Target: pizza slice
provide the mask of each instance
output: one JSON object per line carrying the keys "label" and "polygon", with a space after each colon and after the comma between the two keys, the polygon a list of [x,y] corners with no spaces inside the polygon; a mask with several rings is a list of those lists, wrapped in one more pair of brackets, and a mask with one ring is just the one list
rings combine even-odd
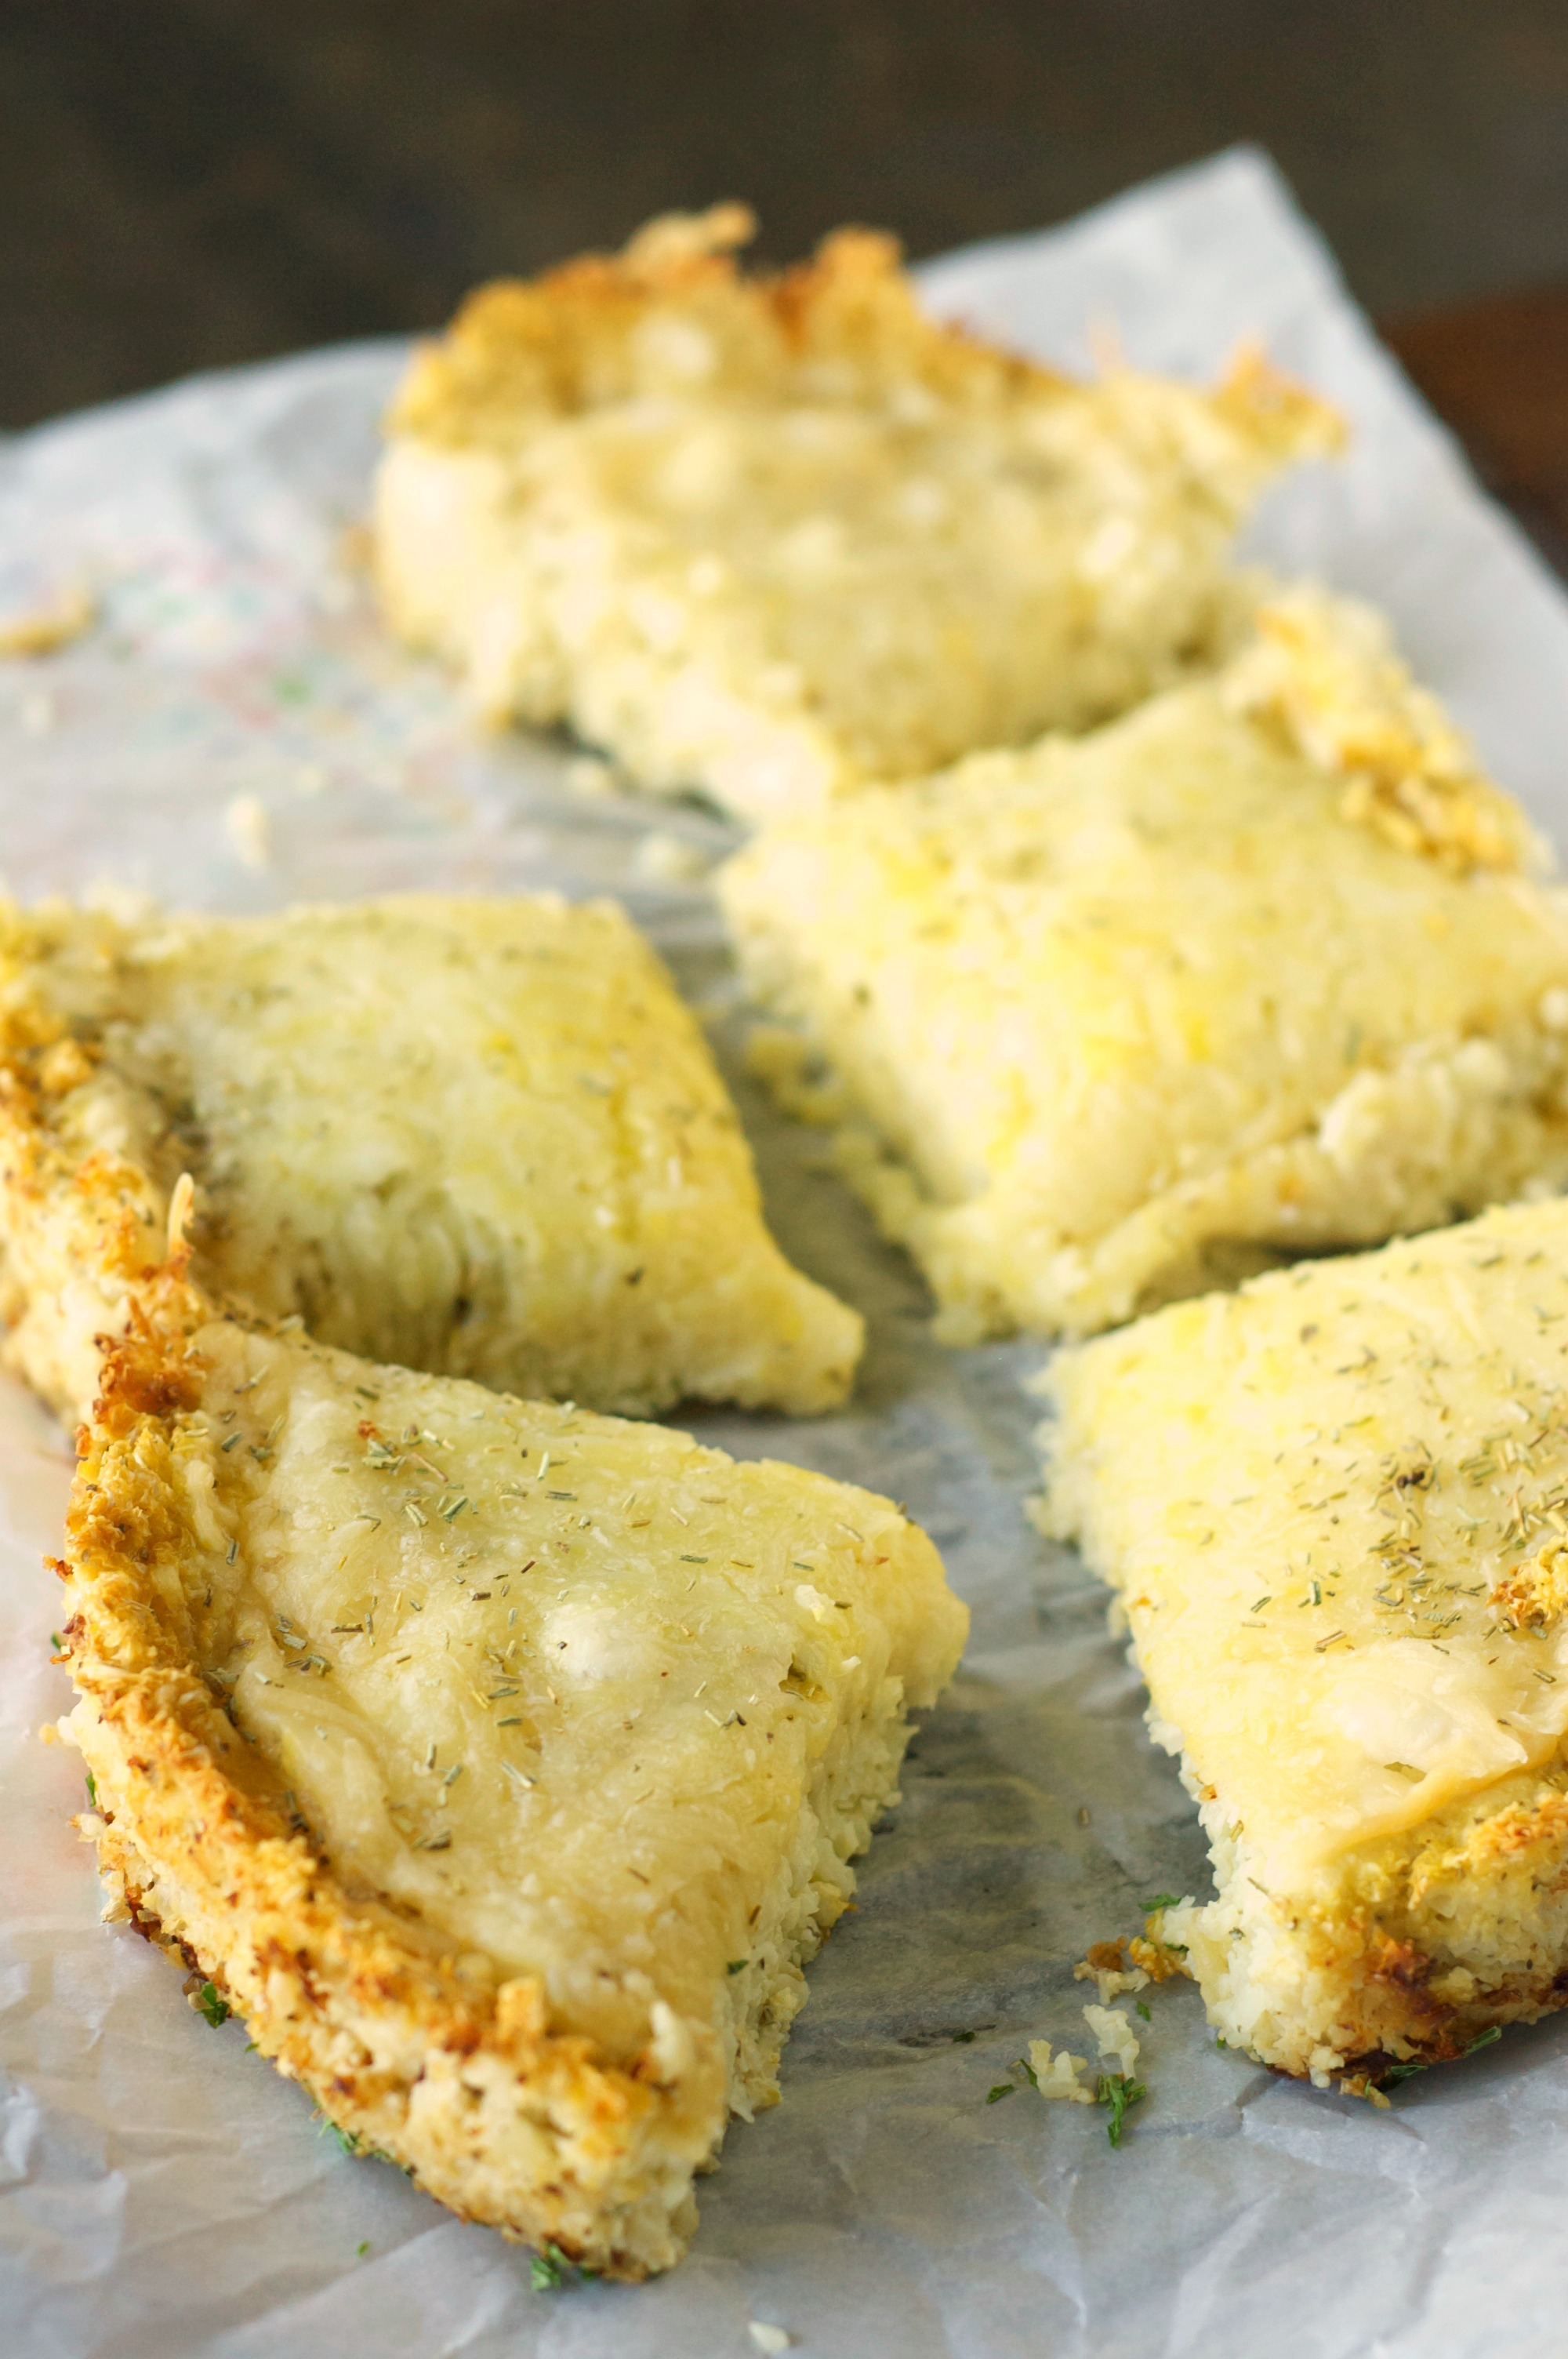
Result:
{"label": "pizza slice", "polygon": [[1217,1897],[1166,1909],[1155,1930],[1183,1951],[1224,2040],[1290,2073],[1364,2091],[1563,2005],[1568,1984],[1568,1205],[1561,1200],[1505,1209],[1374,1253],[1267,1275],[1231,1296],[1195,1299],[1055,1357],[1046,1375],[1047,1528],[1075,1539],[1118,1594],[1149,1690],[1151,1731],[1179,1759],[1214,1852]]}
{"label": "pizza slice", "polygon": [[720,889],[756,998],[784,1023],[759,1038],[757,1056],[788,1103],[838,1128],[844,1168],[890,1235],[910,1247],[932,1284],[946,1341],[1022,1331],[1082,1333],[1306,1250],[1378,1242],[1568,1178],[1568,899],[1537,873],[1541,853],[1519,807],[1490,781],[1438,701],[1412,681],[1371,610],[1298,591],[1263,607],[1249,642],[1211,679],[1173,690],[1089,737],[978,757],[921,784],[870,791],[828,816],[779,822],[729,864]]}
{"label": "pizza slice", "polygon": [[468,1382],[379,1365],[212,1304],[178,1273],[185,1252],[132,1288],[82,1449],[69,1522],[65,1654],[81,1698],[65,1727],[92,1774],[91,1832],[118,1913],[166,1949],[353,2142],[390,2157],[454,2211],[613,2276],[639,2277],[676,2260],[694,2226],[693,2174],[712,2159],[730,2114],[773,2103],[780,2049],[806,1993],[802,1971],[854,1890],[853,1859],[894,1793],[911,1708],[932,1702],[955,1668],[968,1622],[929,1540],[885,1499],[781,1463],[739,1463],[672,1430],[504,1397]]}
{"label": "pizza slice", "polygon": [[393,408],[375,503],[375,564],[385,613],[396,633],[456,665],[481,712],[538,724],[566,721],[654,790],[701,789],[749,820],[813,808],[871,779],[918,775],[977,747],[1089,724],[1213,655],[1237,595],[1227,564],[1234,534],[1266,480],[1296,457],[1336,446],[1338,420],[1250,353],[1210,393],[1113,366],[1097,384],[1076,384],[925,316],[891,238],[849,229],[827,239],[811,263],[776,277],[741,275],[732,257],[754,226],[743,206],[653,222],[620,255],[585,256],[531,282],[501,281],[472,295],[445,337],[420,349]]}
{"label": "pizza slice", "polygon": [[242,919],[77,909],[59,902],[0,909],[0,1304],[12,1322],[9,1361],[67,1415],[84,1411],[97,1391],[98,1336],[117,1332],[136,1273],[161,1261],[174,1180],[187,1170],[200,1183],[193,1241],[200,1282],[275,1319],[297,1315],[325,1343],[513,1389],[641,1414],[688,1396],[812,1413],[845,1397],[861,1346],[860,1317],[788,1265],[765,1227],[750,1150],[701,1032],[656,955],[614,904],[569,905],[556,897],[472,898],[405,896]]}

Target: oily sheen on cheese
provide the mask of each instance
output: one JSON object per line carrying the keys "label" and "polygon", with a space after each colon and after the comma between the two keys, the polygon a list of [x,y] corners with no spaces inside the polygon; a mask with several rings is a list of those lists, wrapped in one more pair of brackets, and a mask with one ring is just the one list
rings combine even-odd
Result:
{"label": "oily sheen on cheese", "polygon": [[[171,1189],[183,1170],[199,1180],[194,1243],[205,1283],[344,1347],[506,1387],[641,1412],[691,1395],[813,1411],[844,1397],[860,1351],[859,1317],[788,1266],[765,1229],[750,1152],[700,1031],[652,950],[612,904],[570,907],[554,897],[457,899],[410,896],[244,919],[152,916],[133,919],[53,904],[0,911],[0,1201],[12,1363],[68,1411],[92,1401],[98,1332],[115,1330],[125,1283],[162,1254]],[[103,1237],[120,1239],[104,1280]]]}
{"label": "oily sheen on cheese", "polygon": [[741,277],[730,251],[752,228],[743,207],[654,222],[620,255],[586,257],[531,283],[502,282],[472,296],[446,338],[420,352],[393,409],[375,505],[376,568],[386,616],[398,634],[457,664],[482,712],[537,723],[567,720],[654,789],[703,788],[748,819],[815,806],[868,779],[920,774],[974,747],[1087,724],[1130,704],[1213,648],[1235,595],[1225,572],[1231,536],[1265,479],[1289,460],[1337,440],[1330,413],[1249,357],[1212,395],[1118,369],[1094,386],[1071,383],[924,318],[887,238],[846,230],[827,242],[812,264],[776,278]]}
{"label": "oily sheen on cheese", "polygon": [[800,1970],[845,1907],[875,1816],[893,1796],[910,1706],[931,1702],[955,1667],[967,1623],[929,1541],[884,1499],[779,1463],[740,1464],[678,1434],[378,1365],[227,1314],[167,1273],[138,1287],[85,1441],[70,1523],[68,1658],[81,1696],[70,1727],[93,1775],[100,1862],[138,1923],[218,1987],[262,2048],[351,2136],[395,2158],[454,2210],[612,2273],[637,2277],[676,2259],[695,2221],[690,2182],[721,2137],[727,2114],[773,2102],[780,2048],[806,1993]]}
{"label": "oily sheen on cheese", "polygon": [[1455,2056],[1493,2023],[1531,2018],[1563,2003],[1568,1960],[1568,1203],[1494,1210],[1477,1221],[1349,1259],[1307,1265],[1184,1304],[1056,1357],[1042,1385],[1057,1415],[1045,1429],[1048,1528],[1073,1538],[1117,1591],[1150,1691],[1152,1732],[1181,1761],[1215,1853],[1217,1898],[1165,1912],[1163,1937],[1182,1945],[1226,2039],[1295,2074],[1367,2073],[1393,2059]]}
{"label": "oily sheen on cheese", "polygon": [[1530,872],[1537,857],[1520,813],[1484,776],[1438,704],[1411,683],[1370,613],[1301,592],[1263,609],[1252,641],[1215,678],[1172,690],[1090,738],[981,756],[919,785],[871,791],[827,818],[780,822],[725,870],[722,895],[755,995],[788,1027],[758,1039],[758,1060],[796,1109],[838,1126],[844,1168],[929,1277],[950,1342],[1018,1329],[1083,1333],[1287,1252],[1382,1240],[1568,1176],[1568,900]]}

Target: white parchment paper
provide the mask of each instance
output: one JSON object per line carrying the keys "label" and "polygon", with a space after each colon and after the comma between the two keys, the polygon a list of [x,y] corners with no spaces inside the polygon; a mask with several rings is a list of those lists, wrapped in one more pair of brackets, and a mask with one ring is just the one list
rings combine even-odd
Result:
{"label": "white parchment paper", "polygon": [[[69,1701],[47,1654],[59,1592],[38,1560],[57,1543],[69,1473],[62,1436],[16,1391],[0,1391],[0,2343],[3,2359],[694,2359],[752,2351],[751,2321],[777,2325],[821,2359],[1384,2354],[1402,2359],[1542,2358],[1568,2348],[1568,2022],[1514,2034],[1463,2067],[1412,2082],[1388,2114],[1282,2082],[1214,2048],[1189,1987],[1153,1991],[1141,2067],[1152,2092],[1114,2153],[1100,2112],[986,2095],[1033,2035],[1088,2048],[1071,1963],[1159,1890],[1205,1889],[1202,1844],[1170,1765],[1143,1736],[1140,1697],[1083,1568],[1029,1527],[1032,1345],[945,1354],[929,1343],[922,1290],[793,1132],[736,1080],[782,1239],[801,1263],[864,1308],[873,1342],[857,1404],[816,1425],[711,1416],[700,1430],[742,1454],[776,1454],[892,1492],[933,1531],[976,1618],[965,1675],[917,1740],[900,1810],[864,1865],[860,1905],[816,1966],[775,2112],[731,2131],[690,2259],[657,2285],[532,2292],[526,2257],[442,2212],[386,2166],[342,2158],[300,2093],[188,2008],[172,1970],[123,1928],[101,1928],[91,1857],[66,1823],[81,1800],[78,1756],[35,1735]],[[0,665],[0,869],[25,897],[114,880],[189,905],[239,910],[407,886],[613,890],[650,926],[733,1052],[732,987],[701,871],[732,839],[717,819],[574,789],[560,746],[475,739],[439,678],[382,644],[343,536],[363,516],[378,415],[403,353],[362,345],[216,377],[34,432],[0,451],[0,614],[83,585],[102,602],[95,629],[51,659]],[[1549,830],[1568,840],[1568,602],[1381,353],[1267,162],[1242,151],[1152,186],[1063,231],[959,254],[924,274],[934,303],[1068,364],[1108,329],[1140,364],[1206,375],[1250,332],[1346,408],[1357,438],[1346,465],[1307,473],[1274,497],[1253,536],[1256,553],[1381,600],[1415,658]]]}

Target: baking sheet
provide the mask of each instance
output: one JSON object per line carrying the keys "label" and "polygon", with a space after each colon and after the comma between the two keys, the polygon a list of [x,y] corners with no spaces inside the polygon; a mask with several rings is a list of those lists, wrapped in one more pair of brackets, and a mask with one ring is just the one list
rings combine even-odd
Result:
{"label": "baking sheet", "polygon": [[[1568,2267],[1559,2191],[1568,2161],[1568,2021],[1513,2034],[1462,2068],[1409,2084],[1388,2113],[1274,2080],[1213,2045],[1190,1987],[1153,1990],[1140,2070],[1152,2093],[1113,2153],[1099,2111],[986,2097],[1033,2035],[1089,2048],[1071,1963],[1159,1890],[1206,1889],[1197,1830],[1084,1569],[1030,1527],[1033,1345],[936,1351],[918,1284],[819,1166],[820,1142],[778,1123],[732,1070],[741,1025],[703,872],[733,838],[712,816],[581,790],[562,745],[474,738],[440,677],[382,645],[353,560],[380,412],[404,347],[382,342],[204,379],[24,436],[0,451],[0,616],[81,587],[101,602],[95,628],[48,660],[0,664],[1,870],[23,896],[111,884],[231,911],[400,887],[561,886],[622,894],[716,1023],[786,1248],[868,1313],[873,1341],[854,1408],[815,1425],[710,1415],[693,1429],[744,1455],[776,1454],[892,1492],[933,1531],[976,1618],[965,1674],[916,1741],[901,1807],[863,1866],[860,1902],[816,1965],[774,2112],[731,2130],[690,2258],[654,2286],[532,2291],[526,2256],[447,2216],[385,2165],[348,2159],[232,2023],[214,2032],[181,1999],[178,1975],[124,1928],[102,1929],[91,1857],[65,1823],[81,1800],[78,1756],[35,1735],[70,1700],[46,1653],[59,1593],[38,1559],[57,1543],[69,1473],[62,1436],[19,1392],[0,1392],[0,2346],[6,2359],[337,2359],[363,2351],[384,2359],[698,2359],[754,2350],[753,2320],[825,2359],[1404,2354],[1560,2354]],[[1309,471],[1272,498],[1252,538],[1256,554],[1379,598],[1417,660],[1548,829],[1568,841],[1568,601],[1379,350],[1268,161],[1241,150],[1154,184],[1063,231],[970,250],[925,271],[929,299],[1050,358],[1076,364],[1109,330],[1137,363],[1208,375],[1249,332],[1346,408],[1357,439],[1348,463]]]}

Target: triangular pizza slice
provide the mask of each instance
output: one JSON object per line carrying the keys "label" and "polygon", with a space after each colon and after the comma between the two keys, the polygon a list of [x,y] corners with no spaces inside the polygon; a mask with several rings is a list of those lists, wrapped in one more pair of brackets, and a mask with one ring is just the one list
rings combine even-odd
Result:
{"label": "triangular pizza slice", "polygon": [[171,1190],[181,1171],[199,1182],[193,1268],[206,1287],[276,1319],[297,1313],[315,1336],[367,1355],[624,1413],[645,1413],[689,1397],[813,1413],[843,1399],[861,1346],[860,1317],[791,1266],[767,1231],[748,1145],[700,1029],[652,948],[613,903],[569,905],[558,897],[403,896],[241,919],[43,905],[0,908],[0,1307],[12,1323],[9,1361],[58,1407],[80,1414],[96,1392],[99,1334],[117,1332],[137,1273],[161,1260]]}
{"label": "triangular pizza slice", "polygon": [[213,1306],[171,1268],[135,1287],[82,1446],[69,1527],[67,1654],[81,1699],[68,1725],[92,1774],[100,1863],[130,1918],[245,2017],[255,2043],[349,2135],[397,2160],[453,2210],[616,2275],[639,2276],[678,2258],[695,2220],[690,2184],[737,2112],[773,2101],[780,2048],[805,1995],[802,1968],[845,1906],[876,1815],[893,1797],[912,1707],[931,1703],[955,1668],[967,1624],[930,1541],[885,1499],[783,1463],[740,1463],[675,1431],[504,1397],[470,1383],[378,1365]]}
{"label": "triangular pizza slice", "polygon": [[1158,1930],[1184,1951],[1224,2038],[1291,2073],[1373,2087],[1392,2067],[1456,2057],[1498,2026],[1562,2006],[1568,1983],[1568,1204],[1556,1201],[1507,1209],[1370,1254],[1267,1275],[1233,1296],[1195,1299],[1057,1357],[1049,1374],[1050,1527],[1079,1544],[1119,1594],[1149,1687],[1152,1733],[1181,1759],[1214,1852],[1217,1897],[1166,1911]]}

